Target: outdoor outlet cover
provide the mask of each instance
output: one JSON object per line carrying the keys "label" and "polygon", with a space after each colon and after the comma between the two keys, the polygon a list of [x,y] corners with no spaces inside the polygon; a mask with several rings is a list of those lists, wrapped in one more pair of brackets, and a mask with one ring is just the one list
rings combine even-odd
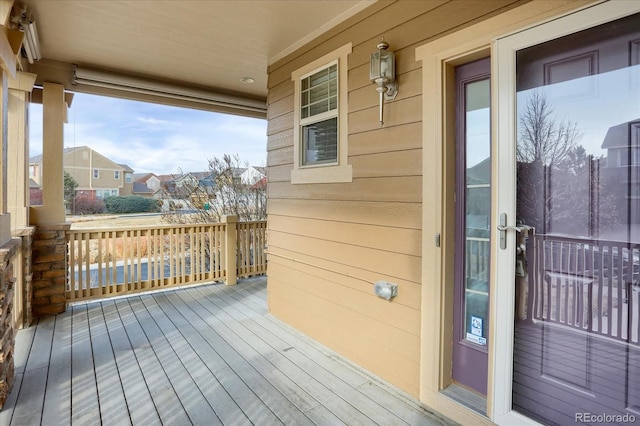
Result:
{"label": "outdoor outlet cover", "polygon": [[398,288],[397,284],[391,283],[384,281],[377,281],[374,285],[374,291],[376,295],[385,299],[389,300],[394,297],[397,296]]}

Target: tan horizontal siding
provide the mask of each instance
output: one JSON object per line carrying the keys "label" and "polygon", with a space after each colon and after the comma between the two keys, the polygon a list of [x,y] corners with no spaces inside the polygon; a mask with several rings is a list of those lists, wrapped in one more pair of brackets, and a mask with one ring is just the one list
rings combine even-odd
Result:
{"label": "tan horizontal siding", "polygon": [[276,131],[268,136],[268,142],[267,147],[268,151],[270,151],[282,148],[293,146],[293,128],[291,128],[284,130],[276,133]]}
{"label": "tan horizontal siding", "polygon": [[276,133],[291,129],[293,121],[293,110],[292,112],[273,118],[268,121],[267,134],[268,136]]}
{"label": "tan horizontal siding", "polygon": [[[422,262],[422,69],[415,57],[415,46],[513,6],[516,0],[439,0],[417,2],[411,1],[379,2],[269,67],[268,186],[269,244],[269,305],[272,313],[392,383],[417,396],[419,392],[419,351]],[[353,168],[353,181],[348,183],[292,184],[294,122],[293,118],[294,98],[292,72],[350,42],[353,49],[348,58],[348,162]],[[369,79],[369,58],[383,36],[396,56],[396,70],[400,88],[396,100],[385,102],[384,126],[378,122],[378,94]],[[373,296],[373,285],[378,279],[398,283],[399,295],[390,302]]]}
{"label": "tan horizontal siding", "polygon": [[293,145],[288,145],[281,148],[268,151],[267,166],[274,166],[286,164],[292,164],[293,160]]}
{"label": "tan horizontal siding", "polygon": [[393,299],[393,303],[412,309],[420,310],[420,295],[421,293],[420,284],[413,281],[387,275],[368,269],[363,269],[310,255],[295,251],[296,247],[284,248],[270,245],[268,250],[270,262],[277,258],[304,265],[326,272],[330,276],[338,276],[350,279],[341,285],[348,286],[354,283],[359,283],[358,290],[362,282],[370,284],[380,280],[391,282],[398,284],[399,292],[397,297]]}
{"label": "tan horizontal siding", "polygon": [[[353,112],[373,107],[378,107],[379,103],[379,98],[374,86],[369,82],[369,65],[368,63],[356,69],[361,70],[364,76],[353,76],[350,71],[350,81],[363,81],[368,84],[354,90],[350,83],[349,99],[349,110]],[[420,92],[422,85],[422,74],[421,69],[417,69],[410,72],[399,74],[397,78],[400,89],[394,102],[411,97]]]}
{"label": "tan horizontal siding", "polygon": [[337,242],[344,242],[354,246],[367,247],[376,247],[388,252],[419,257],[421,253],[421,231],[417,229],[397,228],[386,226],[359,224],[318,219],[281,216],[274,215],[270,217],[270,230],[277,231],[313,238]]}
{"label": "tan horizontal siding", "polygon": [[290,182],[290,176],[293,166],[292,162],[288,164],[278,165],[271,166],[268,170],[268,179],[269,183],[282,182]]}
{"label": "tan horizontal siding", "polygon": [[[285,198],[308,199],[333,200],[379,201],[417,203],[421,202],[422,188],[422,181],[420,176],[395,177],[354,179],[352,183],[346,184],[306,184],[294,185],[278,182],[270,183],[268,189],[270,198]],[[276,165],[269,161],[269,166]]]}
{"label": "tan horizontal siding", "polygon": [[405,353],[418,352],[419,338],[415,337],[410,350],[405,350],[404,346],[395,348],[403,350],[399,352],[380,342],[390,340],[376,329],[377,323],[364,320],[352,310],[344,309],[333,303],[328,302],[298,290],[289,283],[276,278],[269,281],[269,308],[276,316],[289,323],[295,323],[298,328],[315,339],[349,358],[394,384],[417,396],[418,392],[419,363],[406,357]]}
{"label": "tan horizontal siding", "polygon": [[421,261],[419,257],[385,251],[382,244],[376,247],[362,247],[354,246],[348,243],[331,241],[308,237],[274,230],[269,228],[269,248],[278,247],[289,248],[298,253],[314,256],[321,259],[350,266],[354,268],[364,269],[391,277],[419,283],[421,275]]}
{"label": "tan horizontal siding", "polygon": [[363,155],[350,158],[349,162],[353,167],[353,178],[391,177],[396,176],[422,176],[422,149],[414,149],[412,150],[405,150]]}
{"label": "tan horizontal siding", "polygon": [[[389,301],[374,295],[374,283],[365,281],[331,272],[312,266],[298,263],[275,256],[269,267],[279,276],[286,276],[291,285],[301,291],[307,292],[315,297],[321,298],[353,311],[362,318],[376,322],[384,322],[380,329],[387,329],[390,335],[395,335],[396,343],[401,344],[413,344],[414,338],[420,336],[420,309],[409,308],[395,300]],[[393,318],[393,322],[385,320],[385,316]]]}
{"label": "tan horizontal siding", "polygon": [[294,87],[292,83],[291,79],[280,82],[279,84],[272,86],[269,90],[267,101],[269,105],[289,96],[293,96],[294,92]]}
{"label": "tan horizontal siding", "polygon": [[273,216],[297,217],[308,218],[349,223],[407,228],[419,230],[422,226],[421,217],[421,203],[368,202],[349,200],[345,201],[327,200],[281,199],[270,199],[268,205],[268,212],[270,220]]}
{"label": "tan horizontal siding", "polygon": [[349,135],[349,157],[360,155],[373,154],[405,150],[422,149],[422,122],[415,122],[400,126],[388,126],[380,127],[364,132],[357,133]]}
{"label": "tan horizontal siding", "polygon": [[[384,121],[384,127],[390,127],[397,126],[421,121],[422,117],[422,99],[420,94],[406,99],[401,99],[385,102]],[[378,110],[378,105],[363,110],[357,111],[349,114],[349,134],[379,129],[380,125],[378,119],[379,115]]]}

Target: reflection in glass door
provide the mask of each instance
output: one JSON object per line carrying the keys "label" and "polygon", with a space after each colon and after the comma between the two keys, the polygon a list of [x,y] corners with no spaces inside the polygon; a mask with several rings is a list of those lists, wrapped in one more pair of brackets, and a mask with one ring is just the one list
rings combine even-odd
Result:
{"label": "reflection in glass door", "polygon": [[457,97],[456,182],[456,238],[454,284],[454,338],[452,378],[456,381],[486,396],[487,386],[487,356],[489,308],[489,271],[491,198],[490,113],[490,62],[488,58],[456,67]]}
{"label": "reflection in glass door", "polygon": [[513,408],[546,424],[574,424],[579,413],[615,416],[633,415],[640,419],[640,224],[640,14],[521,50],[517,54],[517,219],[537,229],[527,246],[528,266],[528,288],[523,317],[518,317],[515,325]]}

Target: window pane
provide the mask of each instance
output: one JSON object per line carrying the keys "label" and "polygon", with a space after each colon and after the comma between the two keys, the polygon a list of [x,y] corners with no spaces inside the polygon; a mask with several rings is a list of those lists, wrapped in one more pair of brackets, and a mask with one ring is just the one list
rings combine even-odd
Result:
{"label": "window pane", "polygon": [[324,83],[319,85],[312,88],[309,93],[310,97],[310,102],[313,103],[324,100],[328,97],[328,93],[329,87],[328,83]]}
{"label": "window pane", "polygon": [[304,118],[326,112],[337,108],[337,101],[333,98],[337,98],[337,66],[333,65],[306,78],[301,81],[301,117]]}
{"label": "window pane", "polygon": [[310,108],[311,116],[319,114],[325,112],[329,110],[328,99],[324,99],[320,102],[319,102],[312,104]]}
{"label": "window pane", "polygon": [[307,165],[337,162],[337,118],[333,118],[321,122],[303,126],[303,164]]}

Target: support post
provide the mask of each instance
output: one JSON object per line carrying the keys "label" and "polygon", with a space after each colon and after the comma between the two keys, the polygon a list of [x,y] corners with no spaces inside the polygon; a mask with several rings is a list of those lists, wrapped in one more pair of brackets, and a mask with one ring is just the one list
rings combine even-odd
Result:
{"label": "support post", "polygon": [[24,228],[29,226],[28,210],[29,204],[29,176],[28,172],[29,154],[29,142],[27,132],[27,111],[30,94],[34,86],[37,75],[18,71],[16,77],[9,80],[8,113],[8,149],[7,178],[9,194],[8,201],[8,211],[11,215],[11,228],[14,233],[19,233]]}
{"label": "support post", "polygon": [[36,225],[47,225],[64,223],[65,217],[63,171],[64,173],[63,160],[64,136],[63,128],[66,117],[66,105],[63,85],[45,82],[43,86],[43,174],[42,178],[43,194],[43,205],[30,208],[31,224]]}
{"label": "support post", "polygon": [[225,231],[225,260],[226,278],[225,285],[233,285],[237,284],[237,228],[238,216],[226,215],[222,217],[222,221],[226,224]]}

